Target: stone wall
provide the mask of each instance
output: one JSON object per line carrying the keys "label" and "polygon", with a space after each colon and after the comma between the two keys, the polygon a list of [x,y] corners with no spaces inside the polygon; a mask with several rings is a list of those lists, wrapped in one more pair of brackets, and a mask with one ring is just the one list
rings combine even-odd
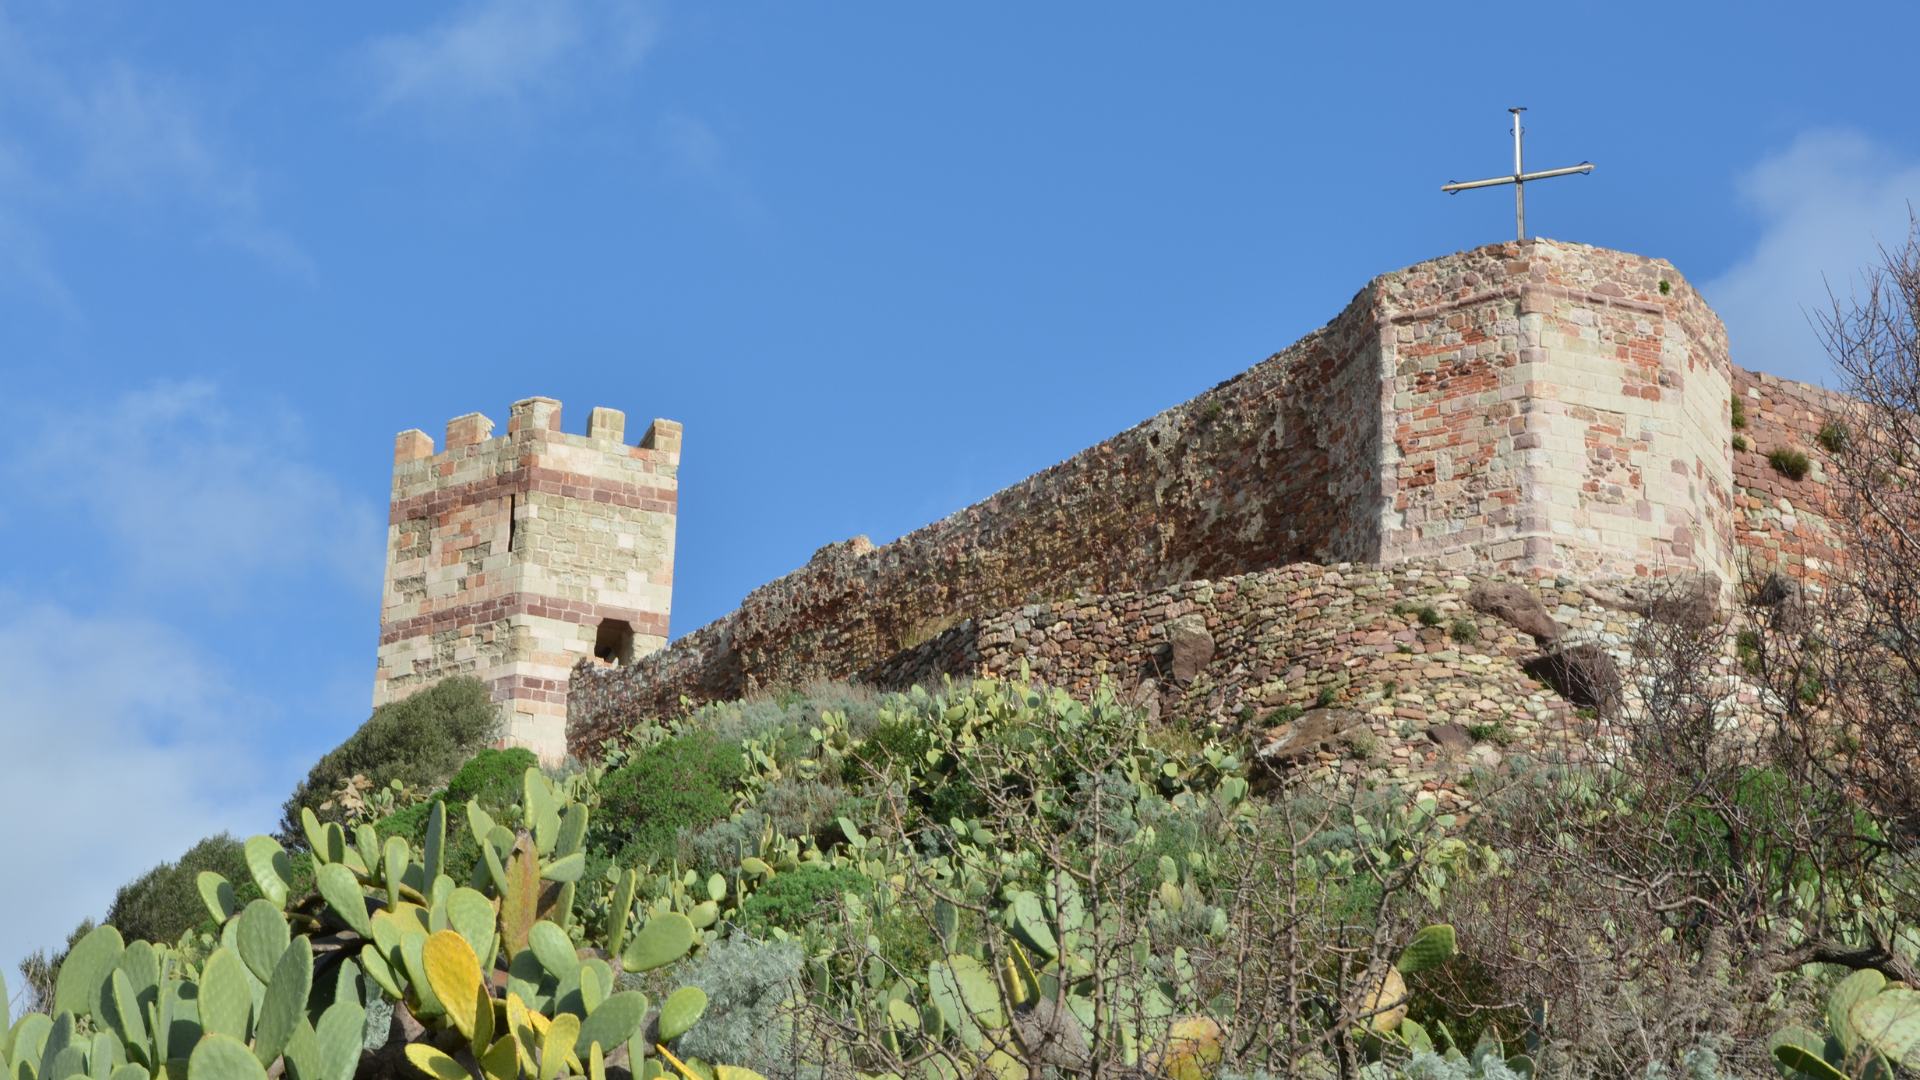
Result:
{"label": "stone wall", "polygon": [[1079,596],[1159,589],[1178,582],[1232,576],[1295,562],[1434,560],[1548,577],[1561,573],[1629,577],[1699,569],[1727,579],[1732,572],[1732,483],[1726,412],[1730,374],[1720,322],[1666,262],[1539,239],[1494,245],[1387,274],[1369,284],[1332,323],[1232,380],[951,517],[877,549],[861,538],[821,549],[806,566],[749,594],[737,611],[624,671],[576,670],[571,688],[570,737],[583,748],[640,715],[860,671],[980,614]]}
{"label": "stone wall", "polygon": [[577,752],[638,715],[676,713],[683,698],[696,702],[739,697],[770,686],[842,677],[925,640],[972,614],[1079,595],[1154,588],[1199,577],[1225,576],[1304,559],[1376,558],[1379,541],[1380,391],[1372,300],[1364,295],[1328,326],[1230,381],[954,515],[877,549],[862,537],[823,548],[802,568],[749,594],[735,612],[623,671],[579,669],[571,685],[570,736]]}
{"label": "stone wall", "polygon": [[[1813,386],[1745,370],[1736,370],[1734,392],[1742,406],[1744,426],[1734,433],[1746,446],[1734,451],[1736,532],[1747,574],[1758,577],[1775,570],[1819,588],[1828,580],[1841,554],[1841,534],[1832,516],[1838,489],[1831,468],[1831,454],[1822,444],[1821,431],[1830,422],[1841,422],[1860,405],[1845,396]],[[1810,467],[1806,477],[1796,480],[1780,471],[1768,458],[1775,450],[1798,451],[1807,455]]]}
{"label": "stone wall", "polygon": [[1383,561],[1434,557],[1450,565],[1490,565],[1550,574],[1570,571],[1590,576],[1642,576],[1700,569],[1728,577],[1732,555],[1731,465],[1725,432],[1730,366],[1722,323],[1669,263],[1640,256],[1548,241],[1491,246],[1386,275],[1373,284],[1391,332],[1382,332],[1392,398],[1388,491],[1394,505],[1383,542]]}
{"label": "stone wall", "polygon": [[493,421],[478,413],[448,423],[445,449],[436,454],[431,437],[415,429],[397,436],[374,705],[396,700],[447,675],[472,674],[487,682],[502,705],[504,740],[556,761],[565,754],[566,681],[575,663],[592,660],[603,621],[623,622],[633,633],[620,644],[626,661],[664,645],[668,634],[680,440],[679,424],[657,419],[638,446],[626,446],[623,413],[595,408],[586,436],[560,431],[560,404],[546,397],[514,403],[507,435],[492,438]]}
{"label": "stone wall", "polygon": [[[1560,646],[1596,644],[1625,668],[1636,618],[1618,600],[1567,579],[1469,574],[1428,561],[1391,566],[1298,564],[1215,580],[1188,581],[1166,587],[1029,605],[966,621],[857,675],[860,681],[895,690],[948,675],[1013,674],[1024,668],[1036,679],[1086,695],[1104,683],[1156,714],[1264,733],[1260,741],[1306,775],[1375,781],[1433,792],[1450,805],[1471,802],[1468,775],[1519,755],[1579,761],[1598,751],[1601,720],[1527,672],[1543,649],[1533,638],[1467,604],[1468,590],[1479,582],[1517,582],[1529,589],[1561,627]],[[597,680],[584,687],[589,693],[612,684]]]}

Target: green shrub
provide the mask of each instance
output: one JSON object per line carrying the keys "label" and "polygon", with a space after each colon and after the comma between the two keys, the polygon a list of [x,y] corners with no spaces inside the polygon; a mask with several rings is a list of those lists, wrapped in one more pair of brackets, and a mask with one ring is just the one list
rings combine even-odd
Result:
{"label": "green shrub", "polygon": [[240,842],[228,834],[224,833],[201,840],[174,862],[163,863],[118,889],[105,918],[127,938],[173,945],[184,932],[212,922],[197,891],[197,874],[209,870],[220,874],[235,884],[251,881]]}
{"label": "green shrub", "polygon": [[842,764],[842,779],[849,784],[862,784],[874,775],[895,772],[908,776],[918,776],[927,769],[926,754],[934,745],[933,735],[922,725],[900,720],[890,720],[882,723],[845,758]]}
{"label": "green shrub", "polygon": [[1477,742],[1489,742],[1502,747],[1510,746],[1514,739],[1514,735],[1504,724],[1497,722],[1467,724],[1465,729],[1470,738]]}
{"label": "green shrub", "polygon": [[537,765],[537,758],[532,751],[518,747],[507,749],[486,748],[471,757],[447,783],[444,794],[448,806],[458,808],[475,798],[490,812],[516,804],[520,797],[522,779],[527,768]]}
{"label": "green shrub", "polygon": [[1743,399],[1740,395],[1736,394],[1730,398],[1730,421],[1732,429],[1739,431],[1746,428],[1748,422]]}
{"label": "green shrub", "polygon": [[1736,434],[1732,437],[1731,443],[1732,447],[1735,451],[1744,452],[1748,450],[1750,444],[1744,435]]}
{"label": "green shrub", "polygon": [[1471,643],[1478,640],[1478,627],[1473,619],[1462,616],[1454,619],[1450,628],[1450,637],[1457,643]]}
{"label": "green shrub", "polygon": [[363,774],[378,788],[397,778],[410,788],[432,790],[447,780],[469,756],[497,736],[498,711],[484,684],[475,678],[450,678],[396,702],[378,707],[360,728],[315,764],[284,805],[281,842],[304,848],[304,832],[300,824],[300,808],[309,806],[324,820],[344,820],[338,810],[322,811],[318,808],[346,779]]}
{"label": "green shrub", "polygon": [[[424,842],[426,824],[433,804],[442,800],[437,796],[398,810],[374,823],[375,832],[383,839],[389,836],[398,836],[415,843]],[[455,803],[454,810],[460,810],[459,806]],[[454,819],[449,817],[449,823],[454,824]]]}
{"label": "green shrub", "polygon": [[1792,448],[1778,448],[1768,453],[1768,461],[1776,471],[1795,481],[1804,479],[1810,471],[1811,461],[1805,452]]}
{"label": "green shrub", "polygon": [[1836,454],[1845,448],[1848,438],[1846,429],[1835,421],[1827,421],[1822,426],[1816,437],[1817,442],[1827,452]]}
{"label": "green shrub", "polygon": [[794,870],[776,874],[752,893],[740,909],[740,923],[751,931],[760,932],[776,926],[789,931],[797,931],[818,920],[823,906],[835,902],[843,892],[866,894],[871,886],[870,880],[853,867],[804,864]]}
{"label": "green shrub", "polygon": [[[1686,808],[1673,816],[1669,831],[1697,870],[1709,877],[1731,883],[1742,881],[1762,865],[1770,869],[1775,879],[1801,883],[1818,875],[1818,861],[1797,849],[1796,823],[1810,812],[1817,818],[1844,809],[1839,796],[1802,786],[1777,768],[1748,768],[1736,778],[1726,800],[1740,827],[1730,831],[1726,816],[1718,809],[1702,805]],[[1752,838],[1755,847],[1738,854],[1729,848],[1729,833]],[[1861,811],[1852,812],[1856,828],[1863,837],[1874,833],[1871,819]]]}
{"label": "green shrub", "polygon": [[984,797],[974,782],[960,770],[950,755],[938,752],[930,763],[927,755],[939,745],[930,726],[914,719],[882,721],[842,762],[842,779],[849,784],[864,784],[876,776],[888,774],[913,778],[910,787],[914,802],[935,822],[978,817],[985,805]]}
{"label": "green shrub", "polygon": [[698,828],[724,819],[731,813],[735,787],[746,769],[740,746],[701,731],[666,739],[634,754],[630,762],[601,779],[599,810],[592,816],[593,845],[627,865],[663,865],[674,858],[679,831]]}

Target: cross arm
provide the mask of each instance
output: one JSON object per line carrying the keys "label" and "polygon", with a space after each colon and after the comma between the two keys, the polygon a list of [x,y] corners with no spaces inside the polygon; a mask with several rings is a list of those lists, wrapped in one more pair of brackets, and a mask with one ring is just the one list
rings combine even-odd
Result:
{"label": "cross arm", "polygon": [[1456,193],[1461,191],[1517,183],[1522,183],[1547,178],[1576,174],[1590,174],[1595,166],[1589,162],[1584,162],[1576,166],[1526,173],[1515,176],[1505,176],[1465,182],[1456,182],[1443,185],[1441,190],[1446,193]]}

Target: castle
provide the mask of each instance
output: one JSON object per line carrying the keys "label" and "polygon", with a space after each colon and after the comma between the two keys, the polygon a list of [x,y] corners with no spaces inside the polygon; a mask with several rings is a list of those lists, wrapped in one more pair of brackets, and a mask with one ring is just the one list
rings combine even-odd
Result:
{"label": "castle", "polygon": [[666,646],[679,427],[659,420],[635,448],[622,444],[619,414],[596,409],[585,438],[559,432],[559,403],[536,398],[515,405],[508,435],[491,439],[484,417],[453,420],[441,454],[420,431],[402,433],[397,446],[376,703],[443,675],[470,671],[488,680],[508,715],[507,737],[550,757],[596,744],[633,718],[807,680],[964,670],[1030,629],[1020,611],[1125,593],[1133,610],[1160,613],[1129,633],[1163,641],[1187,587],[1300,563],[1435,567],[1543,581],[1635,579],[1691,571],[1729,582],[1753,562],[1817,581],[1835,555],[1817,452],[1812,477],[1790,481],[1767,466],[1767,450],[1812,447],[1821,422],[1845,401],[1819,389],[1735,368],[1720,320],[1668,262],[1548,239],[1494,244],[1376,277],[1332,322],[1233,379],[952,516],[879,548],[860,538],[823,548],[800,570],[751,592],[737,611]]}

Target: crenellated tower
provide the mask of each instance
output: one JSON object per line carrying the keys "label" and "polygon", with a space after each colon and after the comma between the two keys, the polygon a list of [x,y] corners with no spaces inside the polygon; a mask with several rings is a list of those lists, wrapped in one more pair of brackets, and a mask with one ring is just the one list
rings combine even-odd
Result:
{"label": "crenellated tower", "polygon": [[489,685],[502,710],[503,743],[532,749],[547,763],[566,754],[566,698],[570,669],[588,657],[616,667],[660,648],[668,638],[682,426],[656,418],[634,446],[626,442],[624,413],[595,407],[583,436],[562,432],[560,402],[536,396],[512,404],[507,433],[495,437],[491,419],[475,412],[448,422],[444,448],[436,453],[432,437],[417,429],[402,432],[396,440],[374,703],[378,707],[450,675],[474,675]]}

